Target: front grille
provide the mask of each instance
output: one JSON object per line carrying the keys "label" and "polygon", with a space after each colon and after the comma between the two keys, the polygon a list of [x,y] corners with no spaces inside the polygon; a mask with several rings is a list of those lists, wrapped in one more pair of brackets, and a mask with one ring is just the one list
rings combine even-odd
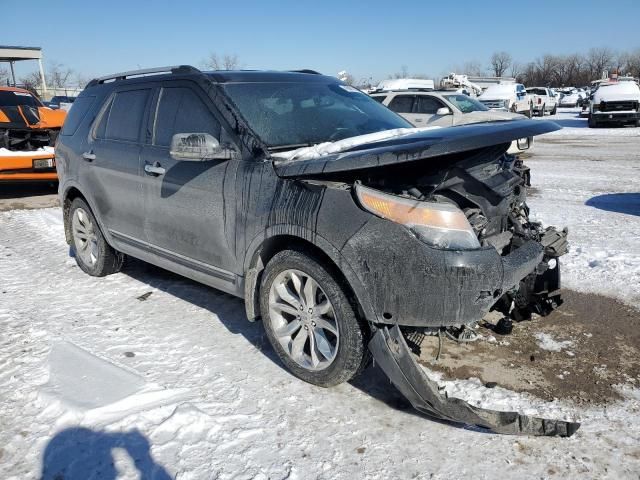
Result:
{"label": "front grille", "polygon": [[481,103],[488,108],[504,108],[504,101],[500,100],[481,100]]}
{"label": "front grille", "polygon": [[638,110],[639,101],[612,101],[610,102],[601,102],[599,105],[599,111],[605,112],[609,112],[626,111]]}

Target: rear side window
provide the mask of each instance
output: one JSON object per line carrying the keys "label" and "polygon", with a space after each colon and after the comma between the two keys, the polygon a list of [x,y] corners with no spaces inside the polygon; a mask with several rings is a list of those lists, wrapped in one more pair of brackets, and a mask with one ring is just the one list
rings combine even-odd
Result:
{"label": "rear side window", "polygon": [[173,135],[179,133],[208,133],[220,140],[221,126],[201,98],[192,89],[181,87],[168,87],[161,90],[157,108],[153,144],[159,146],[170,146]]}
{"label": "rear side window", "polygon": [[80,125],[95,100],[95,96],[85,96],[77,99],[73,104],[65,119],[61,133],[61,135],[74,135]]}
{"label": "rear side window", "polygon": [[406,95],[400,95],[393,98],[389,105],[390,109],[398,113],[411,113],[413,104],[414,96]]}
{"label": "rear side window", "polygon": [[117,92],[113,98],[109,106],[104,113],[96,132],[96,137],[112,140],[128,141],[133,142],[138,141],[145,108],[150,93],[150,89],[141,89]]}
{"label": "rear side window", "polygon": [[383,96],[373,96],[372,98],[376,101],[380,103],[382,103],[385,99],[387,97]]}
{"label": "rear side window", "polygon": [[429,96],[421,96],[417,98],[419,98],[419,102],[417,110],[417,113],[426,114],[436,114],[437,110],[445,106],[441,102],[433,97]]}

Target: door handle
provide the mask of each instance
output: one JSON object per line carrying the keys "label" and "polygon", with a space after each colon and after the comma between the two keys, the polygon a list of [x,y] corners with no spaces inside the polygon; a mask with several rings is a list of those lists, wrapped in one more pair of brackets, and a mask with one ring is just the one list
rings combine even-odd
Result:
{"label": "door handle", "polygon": [[417,118],[416,117],[415,122],[423,122],[423,119],[419,118]]}
{"label": "door handle", "polygon": [[92,152],[94,151],[88,151],[90,152],[85,152],[82,154],[82,158],[86,161],[91,162],[95,160],[96,159],[96,155]]}
{"label": "door handle", "polygon": [[165,174],[166,171],[165,168],[161,167],[159,162],[155,162],[153,165],[149,164],[145,164],[144,169],[146,173],[153,176],[157,176]]}

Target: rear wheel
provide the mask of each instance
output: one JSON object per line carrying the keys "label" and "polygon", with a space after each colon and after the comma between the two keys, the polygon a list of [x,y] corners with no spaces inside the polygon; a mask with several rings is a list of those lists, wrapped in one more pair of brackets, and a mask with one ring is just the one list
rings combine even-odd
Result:
{"label": "rear wheel", "polygon": [[265,331],[269,340],[281,361],[295,376],[307,382],[324,387],[333,386],[349,380],[359,372],[366,363],[365,332],[344,290],[333,274],[313,257],[300,251],[286,250],[275,255],[266,266],[260,288],[260,302]]}
{"label": "rear wheel", "polygon": [[121,268],[124,260],[124,255],[111,247],[106,241],[95,218],[86,202],[80,198],[76,198],[71,205],[67,219],[69,230],[71,234],[71,240],[76,262],[81,269],[90,275],[99,277],[118,272]]}
{"label": "rear wheel", "polygon": [[550,115],[555,115],[557,112],[557,108],[558,108],[557,104],[556,104],[550,113]]}
{"label": "rear wheel", "polygon": [[527,115],[528,118],[532,118],[533,116],[533,105],[531,102],[529,105],[529,109]]}
{"label": "rear wheel", "polygon": [[593,115],[590,115],[589,119],[588,120],[588,124],[589,128],[597,128],[598,126],[598,124]]}
{"label": "rear wheel", "polygon": [[546,108],[546,106],[547,105],[543,104],[541,109],[539,113],[540,118],[541,117],[544,117]]}

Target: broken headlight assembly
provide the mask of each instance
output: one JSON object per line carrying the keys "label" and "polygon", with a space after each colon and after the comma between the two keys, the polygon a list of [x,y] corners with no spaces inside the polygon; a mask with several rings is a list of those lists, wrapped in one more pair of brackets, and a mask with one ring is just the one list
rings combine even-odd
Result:
{"label": "broken headlight assembly", "polygon": [[469,250],[481,248],[479,241],[464,213],[455,205],[448,203],[440,203],[407,198],[389,194],[356,183],[355,192],[359,202],[362,207],[375,215],[406,226],[421,240],[432,247],[451,250]]}

